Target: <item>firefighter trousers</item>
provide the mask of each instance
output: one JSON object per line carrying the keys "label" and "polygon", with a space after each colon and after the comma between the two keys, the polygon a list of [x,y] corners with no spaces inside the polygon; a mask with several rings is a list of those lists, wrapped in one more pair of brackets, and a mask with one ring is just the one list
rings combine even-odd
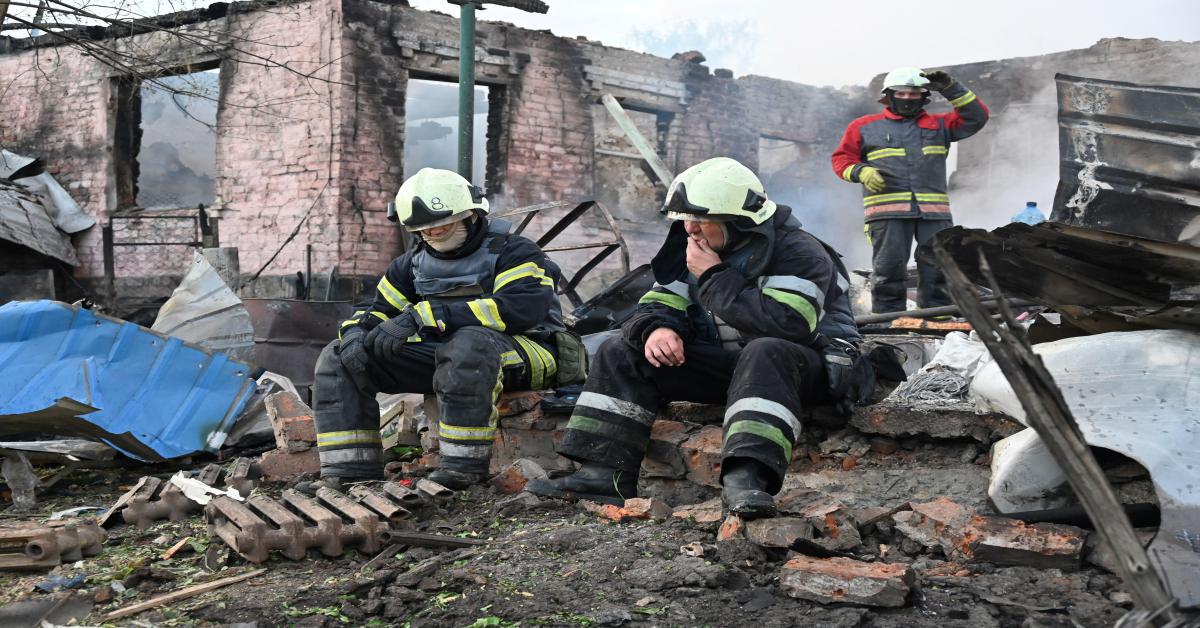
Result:
{"label": "firefighter trousers", "polygon": [[688,401],[711,404],[727,404],[723,427],[722,461],[744,457],[760,462],[775,473],[770,492],[778,492],[802,427],[800,418],[806,405],[826,398],[826,376],[821,355],[812,348],[781,339],[765,338],[751,340],[741,350],[730,350],[708,343],[686,343],[684,364],[677,367],[652,367],[643,355],[643,349],[632,347],[618,336],[600,345],[590,374],[569,421],[559,453],[578,462],[593,462],[637,474],[649,442],[651,426],[659,409],[669,401]]}
{"label": "firefighter trousers", "polygon": [[[903,311],[907,305],[907,267],[914,239],[918,247],[928,242],[937,233],[952,226],[952,220],[904,219],[881,219],[868,223],[867,228],[872,249],[872,311],[876,313]],[[940,269],[918,259],[918,307],[922,308],[948,305],[952,303],[947,291],[944,277]]]}
{"label": "firefighter trousers", "polygon": [[553,385],[556,367],[553,345],[478,327],[465,327],[453,332],[445,342],[409,342],[399,358],[385,361],[371,354],[365,378],[355,378],[337,356],[337,339],[325,347],[316,364],[313,400],[322,477],[379,478],[383,476],[383,456],[376,392],[436,394],[438,405],[437,429],[441,467],[472,473],[487,473],[498,413],[496,406],[501,390],[541,389]]}

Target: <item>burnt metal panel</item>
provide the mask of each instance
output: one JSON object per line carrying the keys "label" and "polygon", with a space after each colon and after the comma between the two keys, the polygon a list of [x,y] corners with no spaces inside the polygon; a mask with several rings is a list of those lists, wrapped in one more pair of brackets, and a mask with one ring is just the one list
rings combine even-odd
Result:
{"label": "burnt metal panel", "polygon": [[6,180],[0,180],[0,239],[6,240],[74,266],[79,265],[75,249],[68,235],[59,230],[54,224],[50,212],[46,207],[42,198],[27,191],[22,187]]}
{"label": "burnt metal panel", "polygon": [[255,386],[250,366],[125,321],[103,316],[84,308],[51,301],[15,302],[0,306],[0,435],[33,433],[76,436],[100,440],[135,458],[152,462],[202,451],[217,451]]}
{"label": "burnt metal panel", "polygon": [[1168,242],[1184,242],[1200,246],[1200,89],[1145,85],[1056,74],[1059,104],[1060,180],[1051,217],[1053,221]]}
{"label": "burnt metal panel", "polygon": [[288,377],[298,389],[306,389],[313,384],[316,361],[325,345],[337,338],[339,323],[353,315],[354,308],[349,301],[310,301],[279,299],[245,298],[243,303],[249,312],[254,331],[254,364],[269,371]]}

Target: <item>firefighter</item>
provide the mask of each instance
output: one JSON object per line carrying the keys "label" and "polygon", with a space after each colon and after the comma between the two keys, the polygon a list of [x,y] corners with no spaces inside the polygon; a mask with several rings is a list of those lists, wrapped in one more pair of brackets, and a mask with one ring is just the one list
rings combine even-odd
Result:
{"label": "firefighter", "polygon": [[456,490],[486,480],[497,417],[496,401],[502,390],[542,389],[556,384],[559,331],[564,329],[555,287],[561,272],[530,239],[508,234],[508,222],[488,219],[488,203],[481,190],[456,173],[426,167],[402,184],[394,200],[394,214],[405,230],[419,234],[417,247],[392,262],[380,280],[372,303],[341,324],[339,338],[323,350],[315,371],[314,407],[322,480],[315,484],[338,486],[345,482],[383,478],[383,459],[376,392],[433,394],[437,396],[440,465],[429,478]]}
{"label": "firefighter", "polygon": [[802,229],[789,208],[770,202],[759,179],[747,167],[730,158],[713,158],[685,170],[671,184],[662,212],[674,222],[652,265],[657,283],[641,299],[634,314],[598,349],[592,369],[570,419],[559,453],[583,465],[571,476],[530,482],[527,489],[539,495],[617,503],[636,494],[637,477],[657,410],[669,401],[682,400],[726,405],[721,476],[724,501],[729,510],[749,517],[771,516],[775,511],[772,495],[778,492],[802,427],[799,419],[810,404],[826,398],[827,378],[822,348],[830,343],[859,340],[846,291],[849,281],[836,252]]}
{"label": "firefighter", "polygon": [[[906,310],[906,268],[914,239],[919,247],[952,223],[947,185],[946,160],[951,143],[971,137],[982,128],[990,116],[987,108],[975,94],[943,71],[923,72],[917,68],[903,67],[886,74],[879,102],[886,106],[882,112],[861,117],[850,124],[832,158],[833,169],[842,179],[862,185],[866,235],[872,248],[872,309],[878,313]],[[941,271],[919,260],[918,307],[931,307],[951,304]],[[940,92],[953,107],[951,113],[931,114],[924,111],[931,90]]]}

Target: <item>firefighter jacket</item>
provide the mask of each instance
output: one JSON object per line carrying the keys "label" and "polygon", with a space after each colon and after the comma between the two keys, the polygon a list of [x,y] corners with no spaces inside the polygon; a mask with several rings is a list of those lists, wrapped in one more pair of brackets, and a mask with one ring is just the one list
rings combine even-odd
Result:
{"label": "firefighter jacket", "polygon": [[791,215],[791,208],[779,205],[772,219],[750,230],[739,231],[730,251],[721,253],[722,262],[695,279],[685,266],[686,234],[680,221],[673,224],[664,245],[652,263],[657,283],[641,299],[637,308],[621,329],[626,342],[640,348],[653,330],[665,326],[679,333],[685,342],[709,342],[735,350],[753,338],[778,338],[815,346],[820,335],[855,341],[862,340],[854,323],[848,296],[849,278],[837,252],[801,228],[799,221]]}
{"label": "firefighter jacket", "polygon": [[973,93],[956,80],[942,93],[954,108],[950,113],[932,114],[922,111],[914,118],[903,117],[886,108],[882,112],[858,118],[850,124],[832,158],[833,171],[847,181],[859,183],[858,174],[864,166],[876,167],[885,180],[885,188],[876,194],[863,187],[865,221],[896,218],[951,219],[947,182],[946,163],[950,143],[972,136],[984,126],[989,116],[988,108]]}
{"label": "firefighter jacket", "polygon": [[508,334],[545,340],[564,328],[560,306],[554,287],[561,276],[560,269],[529,239],[508,233],[508,221],[480,218],[464,246],[451,253],[439,253],[422,243],[391,263],[379,282],[372,304],[341,324],[341,334],[354,326],[366,331],[412,306],[426,324],[420,336],[409,341],[443,339],[462,327],[477,326]]}

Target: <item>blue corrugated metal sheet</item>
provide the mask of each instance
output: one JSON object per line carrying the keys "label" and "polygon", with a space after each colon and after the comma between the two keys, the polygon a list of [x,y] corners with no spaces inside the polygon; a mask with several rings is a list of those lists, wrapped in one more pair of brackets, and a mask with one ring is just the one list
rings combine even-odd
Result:
{"label": "blue corrugated metal sheet", "polygon": [[0,434],[30,432],[78,435],[101,439],[129,455],[144,460],[157,460],[217,449],[255,387],[250,366],[127,322],[99,315],[87,309],[51,301],[13,302],[0,307]]}

